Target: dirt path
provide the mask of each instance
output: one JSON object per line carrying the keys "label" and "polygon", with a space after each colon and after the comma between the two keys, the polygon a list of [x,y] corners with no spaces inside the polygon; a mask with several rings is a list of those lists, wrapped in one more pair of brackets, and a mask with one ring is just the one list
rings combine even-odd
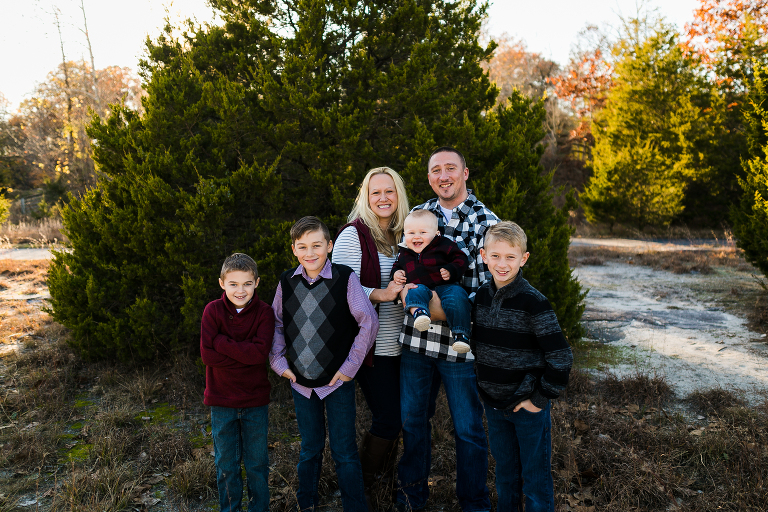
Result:
{"label": "dirt path", "polygon": [[744,320],[726,311],[713,301],[714,291],[730,290],[735,296],[745,287],[758,285],[750,276],[721,267],[709,275],[681,275],[623,263],[607,262],[603,265],[577,267],[575,271],[584,287],[589,288],[586,311],[583,319],[589,338],[606,342],[621,347],[620,363],[610,370],[620,374],[632,373],[638,370],[664,375],[682,399],[693,391],[719,387],[741,391],[751,403],[765,398],[768,387],[768,345],[764,336],[747,330]]}
{"label": "dirt path", "polygon": [[0,260],[4,259],[19,260],[35,260],[52,259],[52,255],[50,249],[26,248],[14,248],[10,249],[0,249]]}
{"label": "dirt path", "polygon": [[680,239],[659,241],[611,238],[571,238],[570,247],[604,247],[628,249],[644,252],[653,251],[662,252],[686,250],[720,250],[724,248],[734,248],[734,240],[698,239]]}

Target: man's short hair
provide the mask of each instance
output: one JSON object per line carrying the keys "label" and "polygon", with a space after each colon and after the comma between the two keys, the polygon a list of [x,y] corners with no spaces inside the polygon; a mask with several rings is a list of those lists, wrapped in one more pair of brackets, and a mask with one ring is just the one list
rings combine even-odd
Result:
{"label": "man's short hair", "polygon": [[492,241],[503,241],[514,247],[520,247],[522,253],[527,252],[527,237],[523,229],[516,223],[509,221],[501,221],[488,228],[485,232],[484,237],[484,245],[488,245]]}
{"label": "man's short hair", "polygon": [[430,220],[434,222],[435,230],[438,226],[438,219],[436,215],[432,211],[425,209],[418,209],[411,212],[406,218],[406,220],[409,218],[416,220],[421,219],[425,219]]}
{"label": "man's short hair", "polygon": [[433,151],[429,157],[428,162],[430,161],[433,156],[439,153],[446,152],[450,152],[456,154],[460,158],[461,164],[461,170],[463,171],[466,167],[466,160],[461,152],[454,148],[449,146],[442,146]]}
{"label": "man's short hair", "polygon": [[229,272],[240,271],[252,273],[255,280],[258,276],[257,264],[249,255],[242,253],[234,253],[227,257],[224,262],[221,269],[220,278],[224,281],[226,276]]}
{"label": "man's short hair", "polygon": [[318,218],[314,216],[306,216],[297,221],[290,229],[290,234],[292,242],[293,243],[307,233],[320,230],[327,241],[331,241],[331,236],[328,227]]}

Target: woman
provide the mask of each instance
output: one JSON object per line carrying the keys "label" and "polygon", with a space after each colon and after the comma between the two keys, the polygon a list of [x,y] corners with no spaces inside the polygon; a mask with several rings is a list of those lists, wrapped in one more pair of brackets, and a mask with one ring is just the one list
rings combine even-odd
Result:
{"label": "woman", "polygon": [[402,237],[404,220],[409,210],[403,179],[393,170],[384,166],[369,170],[363,181],[347,224],[341,230],[333,247],[333,262],[349,266],[360,276],[360,280],[371,302],[377,306],[380,326],[374,350],[372,366],[363,365],[356,376],[372,414],[372,426],[363,439],[360,451],[366,493],[368,497],[377,473],[381,472],[392,479],[401,427],[400,404],[400,352],[399,338],[404,312],[402,306],[394,303],[402,287],[390,280],[390,273],[397,254],[397,243]]}

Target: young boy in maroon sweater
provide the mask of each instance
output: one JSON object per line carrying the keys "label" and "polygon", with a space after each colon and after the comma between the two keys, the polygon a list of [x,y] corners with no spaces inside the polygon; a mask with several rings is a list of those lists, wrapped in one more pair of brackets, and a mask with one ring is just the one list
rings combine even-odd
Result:
{"label": "young boy in maroon sweater", "polygon": [[224,291],[222,297],[209,303],[203,312],[201,330],[201,357],[206,366],[206,386],[203,403],[211,407],[211,419],[220,507],[223,512],[240,511],[243,488],[241,473],[241,461],[246,469],[248,500],[247,512],[269,512],[267,429],[270,388],[267,373],[267,365],[275,328],[274,314],[270,306],[259,300],[255,291],[259,281],[256,262],[246,254],[236,253],[225,259],[218,282]]}

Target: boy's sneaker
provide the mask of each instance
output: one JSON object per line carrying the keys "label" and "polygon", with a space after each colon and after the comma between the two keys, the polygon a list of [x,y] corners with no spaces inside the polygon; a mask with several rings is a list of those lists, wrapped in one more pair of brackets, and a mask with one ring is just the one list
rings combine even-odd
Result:
{"label": "boy's sneaker", "polygon": [[451,348],[456,352],[461,354],[466,353],[470,351],[470,347],[468,338],[462,334],[454,334],[454,342]]}
{"label": "boy's sneaker", "polygon": [[422,308],[418,308],[413,314],[414,320],[414,327],[419,331],[424,331],[428,330],[431,323],[431,318],[428,311]]}

